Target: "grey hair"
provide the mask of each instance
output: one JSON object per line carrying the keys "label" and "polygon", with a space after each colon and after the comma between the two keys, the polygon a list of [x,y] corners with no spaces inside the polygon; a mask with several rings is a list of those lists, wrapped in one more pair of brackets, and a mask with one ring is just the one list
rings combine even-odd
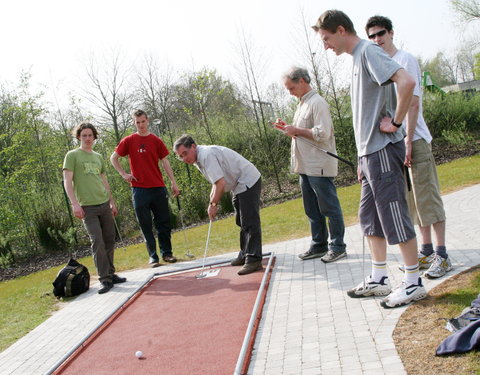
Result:
{"label": "grey hair", "polygon": [[293,81],[294,82],[298,82],[300,78],[304,78],[303,79],[308,85],[311,81],[311,79],[307,70],[303,68],[294,66],[296,67],[291,68],[283,75],[283,79],[289,79]]}
{"label": "grey hair", "polygon": [[184,146],[185,148],[189,148],[194,144],[196,144],[194,140],[190,135],[186,134],[183,135],[175,141],[173,147],[174,151],[177,151],[180,146]]}

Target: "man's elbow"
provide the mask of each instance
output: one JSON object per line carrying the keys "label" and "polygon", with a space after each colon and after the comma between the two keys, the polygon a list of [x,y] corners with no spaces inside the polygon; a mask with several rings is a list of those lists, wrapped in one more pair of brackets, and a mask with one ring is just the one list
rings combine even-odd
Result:
{"label": "man's elbow", "polygon": [[118,160],[119,156],[116,152],[113,152],[110,157],[110,162],[113,164]]}

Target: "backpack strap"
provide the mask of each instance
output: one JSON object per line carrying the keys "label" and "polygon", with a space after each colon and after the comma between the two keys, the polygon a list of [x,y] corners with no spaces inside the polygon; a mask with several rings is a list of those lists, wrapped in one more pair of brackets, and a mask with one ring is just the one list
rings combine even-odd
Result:
{"label": "backpack strap", "polygon": [[72,296],[72,282],[76,275],[80,274],[83,271],[84,267],[85,266],[79,265],[81,266],[77,266],[74,270],[71,270],[74,272],[69,273],[66,280],[65,289],[65,295],[68,296]]}

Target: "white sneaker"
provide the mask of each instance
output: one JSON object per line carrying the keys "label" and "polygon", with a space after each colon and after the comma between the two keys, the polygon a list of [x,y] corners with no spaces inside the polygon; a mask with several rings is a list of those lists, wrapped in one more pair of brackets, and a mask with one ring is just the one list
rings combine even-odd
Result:
{"label": "white sneaker", "polygon": [[408,285],[404,282],[403,282],[385,298],[380,303],[382,307],[387,308],[391,308],[403,306],[415,301],[425,298],[427,295],[426,289],[422,284],[421,278],[418,279],[418,284],[414,284]]}
{"label": "white sneaker", "polygon": [[433,279],[438,278],[444,275],[448,272],[452,270],[453,268],[452,264],[449,258],[446,259],[438,255],[436,255],[431,265],[428,270],[424,274],[426,278]]}
{"label": "white sneaker", "polygon": [[[418,258],[419,270],[424,269],[428,269],[431,265],[434,259],[435,255],[435,253],[433,253],[428,256],[426,256],[420,253],[418,253]],[[405,271],[405,267],[403,263],[399,265],[399,269],[403,272]]]}
{"label": "white sneaker", "polygon": [[369,275],[360,283],[354,288],[347,291],[347,295],[353,298],[359,298],[373,296],[385,296],[389,294],[392,290],[390,282],[388,277],[384,276],[378,283],[372,280],[371,275]]}

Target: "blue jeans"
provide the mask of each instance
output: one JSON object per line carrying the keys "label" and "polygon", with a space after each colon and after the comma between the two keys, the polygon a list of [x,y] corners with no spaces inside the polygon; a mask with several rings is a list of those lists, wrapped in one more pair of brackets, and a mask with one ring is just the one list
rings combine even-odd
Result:
{"label": "blue jeans", "polygon": [[[345,228],[343,215],[333,180],[331,177],[318,177],[301,174],[299,178],[305,212],[310,221],[312,237],[311,246],[317,250],[327,250],[328,248],[336,252],[340,252],[345,250],[344,236]],[[330,233],[330,243],[328,243],[328,237]],[[326,218],[328,218],[328,231],[327,228],[327,223]]]}
{"label": "blue jeans", "polygon": [[156,243],[152,223],[152,213],[153,215],[153,224],[157,232],[160,250],[162,257],[173,255],[172,254],[170,216],[168,201],[168,195],[166,187],[147,188],[133,187],[132,192],[133,203],[136,216],[146,243],[147,250],[150,258],[149,263],[158,262],[159,258],[156,251]]}

